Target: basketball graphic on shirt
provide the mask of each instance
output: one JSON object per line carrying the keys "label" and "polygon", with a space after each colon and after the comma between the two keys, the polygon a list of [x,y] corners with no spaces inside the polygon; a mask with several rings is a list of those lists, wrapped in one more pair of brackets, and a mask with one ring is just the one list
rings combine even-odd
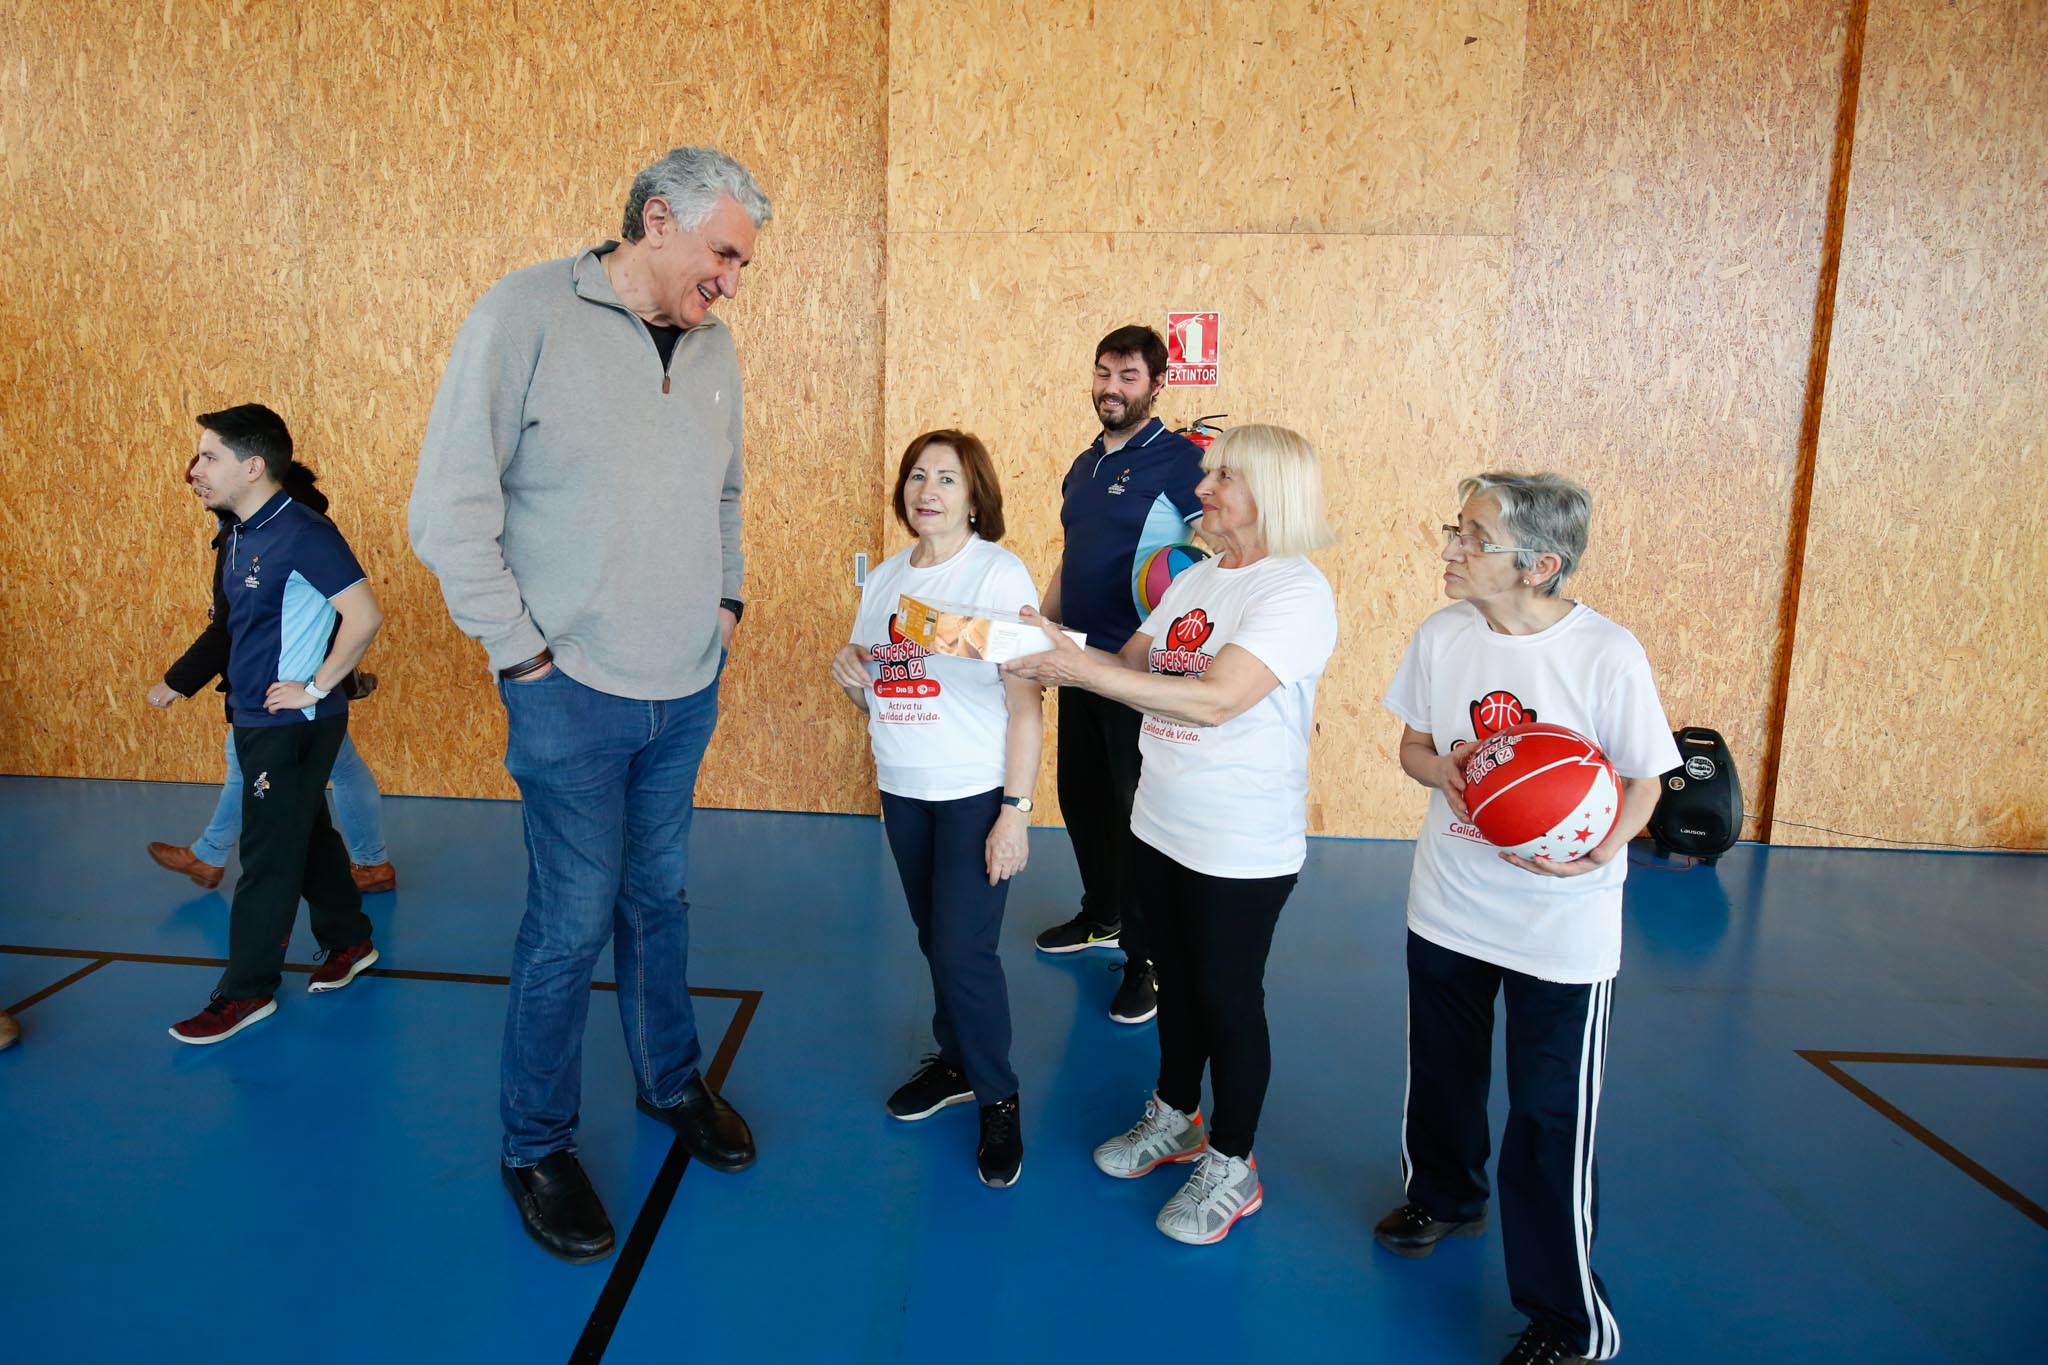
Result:
{"label": "basketball graphic on shirt", "polygon": [[1203,608],[1195,608],[1175,619],[1166,633],[1166,645],[1174,650],[1195,650],[1213,634],[1214,626]]}
{"label": "basketball graphic on shirt", "polygon": [[1614,828],[1619,806],[1619,781],[1612,765],[1591,740],[1562,726],[1526,722],[1480,740],[1465,757],[1465,802],[1473,824],[1492,845],[1531,858],[1563,862],[1576,860],[1598,846]]}
{"label": "basketball graphic on shirt", "polygon": [[1534,710],[1526,707],[1512,691],[1496,690],[1487,693],[1470,704],[1470,717],[1475,736],[1482,739],[1516,726],[1534,722],[1539,718]]}
{"label": "basketball graphic on shirt", "polygon": [[1133,582],[1133,597],[1141,620],[1156,609],[1171,581],[1182,571],[1208,557],[1205,551],[1192,544],[1172,544],[1156,549],[1139,561]]}

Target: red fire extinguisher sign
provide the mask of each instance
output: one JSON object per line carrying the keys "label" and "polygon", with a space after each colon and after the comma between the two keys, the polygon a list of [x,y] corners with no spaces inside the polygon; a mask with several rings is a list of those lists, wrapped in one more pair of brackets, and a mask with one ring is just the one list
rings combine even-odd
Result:
{"label": "red fire extinguisher sign", "polygon": [[1219,313],[1214,311],[1169,312],[1167,332],[1168,360],[1168,386],[1196,386],[1211,387],[1219,385]]}

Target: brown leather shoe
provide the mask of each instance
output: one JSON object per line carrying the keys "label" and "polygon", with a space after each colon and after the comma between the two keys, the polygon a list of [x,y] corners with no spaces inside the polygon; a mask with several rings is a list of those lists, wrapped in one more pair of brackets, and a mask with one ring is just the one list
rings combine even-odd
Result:
{"label": "brown leather shoe", "polygon": [[351,864],[351,875],[360,894],[371,894],[394,891],[397,883],[393,864],[388,861],[373,865]]}
{"label": "brown leather shoe", "polygon": [[4,1050],[14,1044],[20,1036],[19,1026],[12,1016],[5,1013],[0,1013],[0,1050]]}
{"label": "brown leather shoe", "polygon": [[215,889],[221,884],[224,868],[197,859],[188,847],[171,845],[160,842],[153,842],[147,845],[147,853],[158,865],[168,870],[187,875],[191,881],[205,889]]}

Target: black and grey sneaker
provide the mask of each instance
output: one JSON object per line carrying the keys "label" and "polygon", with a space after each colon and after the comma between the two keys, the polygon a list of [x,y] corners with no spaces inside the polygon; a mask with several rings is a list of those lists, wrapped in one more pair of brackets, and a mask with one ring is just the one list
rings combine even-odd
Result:
{"label": "black and grey sneaker", "polygon": [[979,1177],[986,1186],[1004,1188],[1015,1184],[1020,1175],[1023,1150],[1018,1096],[1013,1096],[998,1103],[980,1106],[980,1130],[976,1161]]}
{"label": "black and grey sneaker", "polygon": [[937,1053],[923,1057],[917,1072],[888,1098],[887,1109],[892,1116],[903,1121],[922,1120],[948,1106],[974,1099],[974,1094],[961,1070],[944,1062]]}
{"label": "black and grey sneaker", "polygon": [[1404,1203],[1385,1216],[1376,1226],[1374,1236],[1381,1246],[1398,1255],[1410,1258],[1426,1257],[1434,1251],[1438,1242],[1446,1238],[1478,1235],[1487,1230],[1487,1216],[1484,1210],[1471,1219],[1439,1219],[1413,1203]]}
{"label": "black and grey sneaker", "polygon": [[1559,1329],[1548,1323],[1532,1321],[1521,1334],[1516,1344],[1502,1359],[1499,1365],[1588,1365],[1588,1358],[1578,1353]]}
{"label": "black and grey sneaker", "polygon": [[1109,1009],[1109,1017],[1120,1024],[1135,1025],[1154,1019],[1158,1011],[1156,975],[1151,962],[1127,962],[1122,967],[1122,980]]}
{"label": "black and grey sneaker", "polygon": [[1064,954],[1090,949],[1115,949],[1119,947],[1120,923],[1115,922],[1105,925],[1078,914],[1073,919],[1040,932],[1035,939],[1037,950],[1050,954]]}

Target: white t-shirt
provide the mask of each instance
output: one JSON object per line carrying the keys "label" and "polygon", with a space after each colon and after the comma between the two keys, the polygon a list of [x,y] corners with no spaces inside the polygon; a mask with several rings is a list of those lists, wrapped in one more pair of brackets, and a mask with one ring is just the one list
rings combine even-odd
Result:
{"label": "white t-shirt", "polygon": [[1005,784],[1007,711],[997,664],[947,655],[930,655],[896,631],[896,615],[900,595],[1013,612],[1038,603],[1037,590],[1023,562],[1007,549],[973,536],[945,562],[924,569],[910,565],[913,545],[888,558],[868,576],[850,642],[870,650],[869,732],[881,789],[893,795],[933,801],[958,799]]}
{"label": "white t-shirt", "polygon": [[1317,683],[1337,640],[1337,618],[1332,590],[1322,573],[1304,557],[1269,557],[1242,569],[1225,569],[1212,557],[1177,575],[1138,633],[1149,636],[1152,673],[1198,676],[1228,644],[1247,650],[1275,675],[1280,685],[1244,713],[1219,726],[1197,727],[1147,713],[1139,738],[1142,767],[1130,824],[1135,836],[1193,871],[1226,878],[1264,878],[1297,873],[1304,863],[1309,741]]}
{"label": "white t-shirt", "polygon": [[[1624,777],[1656,777],[1680,762],[1643,650],[1632,633],[1578,602],[1561,621],[1536,634],[1515,636],[1493,632],[1475,606],[1460,601],[1435,612],[1417,628],[1382,703],[1408,725],[1431,736],[1440,755],[1520,722],[1560,724],[1593,740]],[[1544,980],[1563,983],[1604,982],[1619,971],[1625,853],[1594,872],[1560,880],[1507,865],[1472,825],[1455,821],[1444,795],[1433,790],[1413,860],[1407,922],[1415,934],[1451,950]]]}

